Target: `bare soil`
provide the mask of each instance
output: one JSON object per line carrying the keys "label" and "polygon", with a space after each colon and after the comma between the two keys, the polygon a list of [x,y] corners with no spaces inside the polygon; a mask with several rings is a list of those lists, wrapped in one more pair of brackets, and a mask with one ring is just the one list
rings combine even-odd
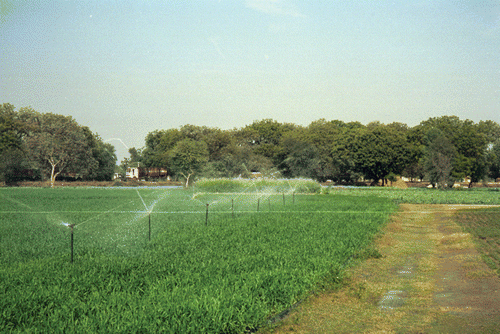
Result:
{"label": "bare soil", "polygon": [[370,259],[356,263],[347,272],[344,286],[337,290],[315,294],[292,311],[290,315],[275,327],[262,329],[263,333],[500,333],[500,277],[483,262],[472,237],[453,221],[453,215],[458,209],[474,207],[459,205],[414,205],[404,204],[375,242],[375,247],[384,256],[379,259]]}

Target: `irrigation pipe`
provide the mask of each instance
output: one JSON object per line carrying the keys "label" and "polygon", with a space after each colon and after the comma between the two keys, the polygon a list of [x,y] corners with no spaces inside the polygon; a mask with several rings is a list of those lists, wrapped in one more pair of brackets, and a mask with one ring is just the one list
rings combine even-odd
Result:
{"label": "irrigation pipe", "polygon": [[[198,214],[206,211],[156,211],[152,212],[148,211],[0,211],[0,214],[13,214],[17,213],[22,214],[30,213],[37,214],[62,213],[97,213],[102,215],[108,213],[133,214],[147,214],[151,213],[158,214]],[[386,214],[386,212],[374,211],[321,211],[317,210],[303,211],[286,211],[282,210],[278,211],[265,211],[243,210],[240,211],[234,210],[235,213],[258,213],[262,214],[275,213],[321,213],[358,214],[362,213],[377,214]],[[230,213],[233,211],[210,211],[213,213]],[[75,225],[80,225],[97,217],[91,217],[93,218]],[[449,212],[447,211],[431,211],[434,212]],[[418,213],[417,211],[407,213]],[[431,213],[429,212],[421,212],[424,213]]]}

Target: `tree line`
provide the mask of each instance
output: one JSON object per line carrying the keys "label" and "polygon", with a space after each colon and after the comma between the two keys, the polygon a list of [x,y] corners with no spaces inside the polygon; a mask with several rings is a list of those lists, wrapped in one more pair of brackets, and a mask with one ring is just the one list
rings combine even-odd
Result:
{"label": "tree line", "polygon": [[8,103],[2,103],[0,107],[0,180],[10,184],[23,180],[51,180],[52,187],[57,177],[72,180],[113,180],[117,159],[114,146],[104,142],[98,134],[92,132],[88,127],[79,125],[72,117],[49,113],[40,113],[29,107],[24,107],[16,111],[14,106]]}
{"label": "tree line", "polygon": [[239,129],[224,130],[203,126],[185,125],[179,128],[152,131],[145,137],[145,145],[142,149],[130,148],[131,157],[122,161],[122,166],[135,165],[166,168],[173,177],[190,182],[195,177],[247,177],[253,172],[290,178],[304,177],[322,181],[331,180],[338,183],[353,184],[362,179],[385,183],[399,175],[414,179],[425,179],[439,187],[451,186],[455,181],[470,178],[471,183],[500,177],[500,126],[492,121],[481,121],[477,123],[454,116],[443,116],[428,119],[413,127],[400,123],[385,124],[374,122],[364,125],[359,122],[348,122],[320,119],[306,126],[278,122],[271,119],[263,119]]}
{"label": "tree line", "polygon": [[[190,183],[196,177],[249,177],[254,171],[266,176],[278,176],[288,178],[311,178],[322,182],[329,180],[338,183],[353,184],[362,179],[385,183],[398,175],[414,179],[425,179],[439,187],[451,186],[455,181],[469,178],[472,183],[500,177],[500,126],[494,121],[482,121],[478,123],[455,116],[443,116],[428,119],[413,127],[400,123],[385,124],[374,122],[364,125],[359,122],[348,122],[321,119],[304,126],[264,119],[243,127],[225,130],[203,126],[187,125],[177,128],[153,131],[147,134],[144,147],[129,149],[130,157],[121,162],[123,173],[128,166],[167,169],[170,177]],[[55,181],[56,177],[87,180],[112,180],[117,160],[114,147],[88,128],[80,125],[72,117],[48,113],[40,113],[27,106],[16,111],[13,105],[6,103],[0,105],[0,181],[13,182],[26,179]]]}

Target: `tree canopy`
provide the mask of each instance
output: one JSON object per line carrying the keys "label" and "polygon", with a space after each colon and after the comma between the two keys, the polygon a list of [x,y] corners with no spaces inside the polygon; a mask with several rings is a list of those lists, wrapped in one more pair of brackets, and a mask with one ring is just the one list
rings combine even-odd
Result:
{"label": "tree canopy", "polygon": [[29,178],[35,175],[50,178],[52,186],[58,176],[64,174],[73,178],[103,180],[112,180],[114,173],[114,168],[117,160],[114,147],[110,144],[103,142],[101,138],[87,127],[81,126],[71,117],[50,113],[40,113],[28,107],[15,111],[14,105],[4,104],[0,106],[0,154],[3,166],[0,178],[8,182]]}
{"label": "tree canopy", "polygon": [[[227,130],[187,124],[179,128],[159,129],[147,134],[144,147],[129,149],[130,157],[122,161],[122,168],[136,163],[141,167],[166,169],[172,178],[183,179],[187,184],[197,177],[248,177],[253,172],[268,175],[287,177],[306,177],[322,181],[331,180],[335,182],[351,184],[361,179],[384,182],[396,175],[417,179],[424,178],[437,186],[451,185],[456,181],[470,179],[470,184],[491,178],[500,178],[500,125],[490,120],[477,122],[452,116],[431,117],[412,128],[400,123],[385,124],[374,122],[364,125],[358,122],[319,119],[306,126],[278,122],[272,119],[259,120],[241,128]],[[115,149],[87,127],[81,126],[72,117],[48,113],[40,113],[28,107],[16,111],[12,104],[0,104],[0,181],[16,180],[24,171],[30,170],[23,178],[49,178],[53,182],[59,176],[97,180],[112,180],[116,165]]]}
{"label": "tree canopy", "polygon": [[[444,116],[428,119],[413,127],[400,123],[383,124],[377,121],[367,124],[320,119],[306,126],[283,123],[270,119],[263,119],[239,129],[223,130],[203,126],[185,125],[178,129],[155,130],[146,136],[146,145],[141,150],[141,161],[146,165],[166,168],[175,176],[184,178],[188,176],[227,177],[246,176],[253,171],[268,175],[279,173],[285,177],[307,177],[323,181],[330,180],[343,183],[354,183],[361,177],[375,181],[385,180],[396,175],[426,179],[436,183],[471,178],[471,182],[477,182],[489,176],[500,175],[499,150],[500,126],[492,121],[482,121],[477,124],[469,120],[462,120],[455,116]],[[207,149],[193,165],[193,173],[180,172],[188,170],[187,158],[182,158],[180,147],[187,151],[193,149],[194,142]],[[437,170],[448,175],[437,176]],[[444,155],[450,159],[445,164]],[[441,140],[435,141],[437,135]]]}

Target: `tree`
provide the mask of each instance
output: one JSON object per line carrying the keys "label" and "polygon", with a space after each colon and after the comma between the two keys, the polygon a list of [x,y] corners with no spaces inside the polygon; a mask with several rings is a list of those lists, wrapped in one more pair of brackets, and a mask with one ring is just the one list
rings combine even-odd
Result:
{"label": "tree", "polygon": [[170,159],[170,167],[174,173],[182,175],[186,180],[186,187],[188,187],[192,176],[200,171],[207,162],[208,160],[208,151],[206,143],[202,141],[197,141],[187,138],[178,142],[170,153],[169,161]]}
{"label": "tree", "polygon": [[91,172],[98,164],[92,155],[92,151],[84,131],[71,116],[63,116],[50,113],[35,115],[37,125],[34,131],[26,137],[25,141],[28,153],[29,159],[33,165],[41,169],[43,173],[50,175],[51,186],[53,187],[56,179],[63,171],[81,176],[85,176]]}
{"label": "tree", "polygon": [[290,152],[285,160],[281,163],[281,169],[285,169],[284,174],[289,177],[295,177],[318,178],[318,172],[320,169],[320,160],[318,151],[315,146],[309,143],[301,141],[294,142],[296,143],[288,142],[290,148]]}
{"label": "tree", "polygon": [[140,164],[142,160],[142,156],[141,151],[136,149],[135,147],[131,147],[128,151],[130,155],[130,164],[135,164],[139,165]]}
{"label": "tree", "polygon": [[394,126],[388,126],[381,124],[372,124],[372,126],[368,126],[364,131],[360,131],[354,140],[352,147],[352,154],[356,169],[365,175],[366,178],[374,180],[375,183],[382,179],[384,184],[387,175],[393,173],[399,176],[406,166],[409,160],[408,140],[405,134]]}
{"label": "tree", "polygon": [[491,150],[489,151],[488,160],[490,161],[489,176],[494,179],[500,178],[500,140],[497,140],[492,146]]}
{"label": "tree", "polygon": [[280,146],[281,138],[285,132],[293,130],[296,126],[289,124],[283,124],[271,119],[264,119],[260,121],[255,121],[250,125],[240,130],[236,135],[240,145],[247,145],[251,147],[256,154],[270,159],[275,165],[279,164],[280,153]]}
{"label": "tree", "polygon": [[142,161],[146,167],[167,167],[169,164],[169,154],[174,147],[180,140],[184,139],[182,133],[177,129],[169,129],[167,130],[155,131],[148,133],[145,140],[146,144],[144,149],[142,151]]}
{"label": "tree", "polygon": [[15,110],[14,106],[8,103],[3,103],[5,104],[0,105],[0,155],[5,151],[13,149],[21,149],[22,145],[22,139],[26,133],[26,126],[22,120],[20,119],[19,115]]}
{"label": "tree", "polygon": [[456,149],[456,154],[453,160],[452,176],[456,179],[471,178],[470,187],[473,182],[477,182],[487,174],[487,153],[488,145],[498,134],[499,129],[494,122],[484,122],[477,124],[470,120],[461,120],[456,116],[443,116],[438,118],[431,118],[425,121],[420,124],[422,134],[426,134],[433,128],[440,130],[447,139]]}
{"label": "tree", "polygon": [[430,181],[434,187],[438,186],[444,189],[445,185],[452,186],[454,182],[452,174],[453,165],[457,155],[457,151],[455,147],[442,131],[436,128],[434,128],[429,130],[426,136],[426,141],[427,143],[424,157],[425,165],[425,169]]}
{"label": "tree", "polygon": [[92,148],[92,157],[96,160],[97,164],[96,168],[89,174],[85,178],[100,181],[109,181],[113,180],[116,166],[117,158],[115,151],[115,147],[108,143],[104,143],[99,136],[95,135],[97,136],[97,145]]}
{"label": "tree", "polygon": [[20,118],[20,114],[16,112],[14,106],[8,103],[0,104],[0,180],[4,181],[7,183],[12,183],[22,179],[21,171],[27,169],[24,153],[23,138],[26,134],[28,130],[27,124]]}

